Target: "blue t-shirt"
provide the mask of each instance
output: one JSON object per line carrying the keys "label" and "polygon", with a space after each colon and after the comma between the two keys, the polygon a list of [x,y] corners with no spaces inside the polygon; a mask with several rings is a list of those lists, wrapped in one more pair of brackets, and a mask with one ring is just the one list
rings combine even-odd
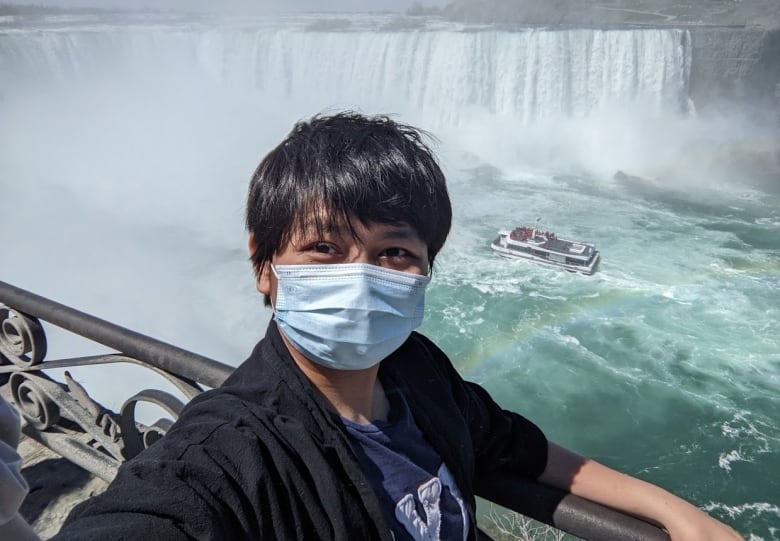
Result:
{"label": "blue t-shirt", "polygon": [[348,431],[361,466],[377,495],[383,512],[396,540],[419,541],[451,540],[466,539],[468,530],[468,516],[462,496],[450,472],[437,453],[426,440],[414,421],[407,403],[401,392],[396,389],[390,389],[385,391],[391,407],[387,420],[364,425],[341,418]]}

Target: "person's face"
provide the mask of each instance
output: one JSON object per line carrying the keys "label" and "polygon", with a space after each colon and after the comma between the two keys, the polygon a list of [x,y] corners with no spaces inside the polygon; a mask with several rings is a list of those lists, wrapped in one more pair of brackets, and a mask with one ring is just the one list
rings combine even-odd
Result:
{"label": "person's face", "polygon": [[[318,232],[314,224],[304,230],[295,232],[287,245],[281,247],[272,259],[272,264],[279,265],[366,263],[400,271],[423,275],[428,274],[428,253],[427,246],[413,229],[408,224],[386,224],[373,222],[365,225],[355,218],[351,223],[357,235],[353,236],[346,222],[324,232]],[[277,282],[270,265],[266,264],[258,275],[257,282],[257,290],[271,297],[272,304],[275,304]],[[250,252],[254,247],[254,239],[250,237]]]}

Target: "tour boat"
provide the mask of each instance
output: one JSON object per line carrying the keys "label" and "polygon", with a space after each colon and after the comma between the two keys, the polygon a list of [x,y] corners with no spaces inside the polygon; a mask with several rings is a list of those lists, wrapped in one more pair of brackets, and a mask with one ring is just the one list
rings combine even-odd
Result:
{"label": "tour boat", "polygon": [[560,267],[572,272],[578,272],[589,276],[595,271],[600,259],[600,254],[594,245],[589,243],[558,238],[554,232],[542,231],[534,227],[521,227],[510,230],[501,230],[491,244],[491,248],[498,254],[505,257],[527,259],[538,263]]}

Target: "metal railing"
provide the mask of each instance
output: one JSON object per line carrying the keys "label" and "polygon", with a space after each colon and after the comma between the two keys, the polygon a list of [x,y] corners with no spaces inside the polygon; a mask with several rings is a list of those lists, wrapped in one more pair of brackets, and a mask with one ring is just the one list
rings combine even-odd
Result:
{"label": "metal railing", "polygon": [[[127,398],[118,413],[103,406],[89,396],[88,392],[65,371],[63,383],[52,379],[47,370],[113,363],[131,363],[153,371],[167,379],[189,400],[207,388],[217,387],[233,372],[233,367],[154,339],[0,281],[0,393],[19,410],[26,421],[25,434],[102,479],[111,481],[121,463],[132,458],[164,435],[185,405],[179,398],[159,389],[146,389]],[[484,496],[496,503],[581,538],[597,541],[668,541],[668,535],[659,528],[641,520],[548,486],[531,482],[521,484],[491,480],[492,492]],[[41,320],[113,349],[118,353],[47,361],[46,337]],[[136,405],[143,402],[156,404],[170,415],[148,426],[135,420]]]}

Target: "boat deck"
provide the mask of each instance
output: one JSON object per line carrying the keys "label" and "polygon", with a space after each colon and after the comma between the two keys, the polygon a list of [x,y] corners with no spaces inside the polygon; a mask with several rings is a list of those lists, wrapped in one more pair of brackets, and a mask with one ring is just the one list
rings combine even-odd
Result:
{"label": "boat deck", "polygon": [[[559,239],[549,239],[544,246],[549,249],[557,252],[568,253],[580,256],[589,257],[592,251],[591,247],[587,245]],[[577,245],[584,247],[583,252],[571,251],[570,247]]]}

